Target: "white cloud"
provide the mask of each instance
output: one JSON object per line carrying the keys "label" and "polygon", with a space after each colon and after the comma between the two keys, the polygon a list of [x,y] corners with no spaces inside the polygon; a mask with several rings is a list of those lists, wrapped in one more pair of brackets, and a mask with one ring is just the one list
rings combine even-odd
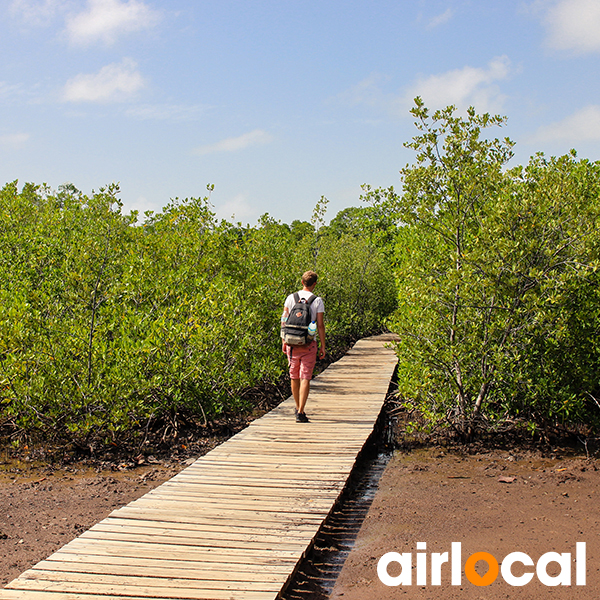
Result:
{"label": "white cloud", "polygon": [[493,59],[486,68],[479,68],[466,66],[461,69],[452,70],[442,74],[419,78],[409,89],[399,103],[404,110],[413,105],[413,99],[417,96],[421,96],[427,106],[432,109],[444,107],[452,104],[461,110],[472,104],[478,112],[495,111],[500,110],[505,99],[495,82],[505,79],[510,74],[510,62],[507,56],[501,56]]}
{"label": "white cloud", "polygon": [[227,219],[233,221],[243,221],[247,222],[257,216],[256,210],[250,205],[245,194],[238,194],[229,201],[216,207],[216,213],[218,218],[223,219]]}
{"label": "white cloud", "polygon": [[349,90],[339,95],[336,100],[353,105],[367,105],[395,116],[408,116],[408,112],[414,105],[414,97],[421,96],[426,106],[431,109],[443,108],[453,103],[461,111],[472,105],[479,112],[495,112],[501,110],[505,97],[500,91],[496,82],[505,79],[510,74],[510,62],[507,56],[499,56],[489,62],[486,69],[467,66],[437,75],[419,78],[402,93],[387,93],[382,88],[389,78],[378,74],[373,74]]}
{"label": "white cloud", "polygon": [[70,3],[68,0],[13,0],[10,6],[10,10],[13,15],[18,15],[27,23],[31,25],[42,26],[49,25],[56,14],[67,9]]}
{"label": "white cloud", "polygon": [[229,152],[241,150],[253,146],[263,145],[271,142],[273,138],[270,134],[262,130],[257,129],[237,137],[228,138],[214,144],[202,146],[194,150],[194,154],[204,155],[222,152]]}
{"label": "white cloud", "polygon": [[138,222],[142,222],[145,220],[144,213],[147,211],[155,211],[160,210],[160,207],[151,202],[144,196],[139,196],[131,202],[124,201],[123,209],[124,213],[130,213],[135,210],[139,212],[138,218]]}
{"label": "white cloud", "polygon": [[5,148],[12,149],[16,149],[24,146],[30,138],[30,134],[26,133],[15,133],[11,134],[0,135],[0,147]]}
{"label": "white cloud", "polygon": [[64,88],[63,99],[69,102],[98,102],[102,103],[124,101],[132,97],[146,85],[141,73],[137,69],[137,65],[133,60],[125,58],[121,63],[113,63],[102,68],[97,74],[80,74],[69,80]]}
{"label": "white cloud", "polygon": [[445,12],[432,18],[427,25],[427,29],[432,29],[449,21],[452,17],[454,13],[452,9],[448,8]]}
{"label": "white cloud", "polygon": [[114,43],[119,36],[152,27],[159,20],[159,13],[149,7],[140,0],[88,0],[85,11],[67,18],[66,27],[67,34],[71,42],[78,45],[88,45],[99,41],[108,44]]}
{"label": "white cloud", "polygon": [[544,20],[547,28],[548,37],[547,41],[551,48],[561,50],[569,50],[579,53],[600,52],[600,2],[596,0],[559,0],[547,9]]}
{"label": "white cloud", "polygon": [[527,141],[531,143],[550,142],[567,142],[573,144],[580,142],[596,142],[600,141],[600,105],[590,105],[581,109],[575,113],[558,122],[542,127]]}

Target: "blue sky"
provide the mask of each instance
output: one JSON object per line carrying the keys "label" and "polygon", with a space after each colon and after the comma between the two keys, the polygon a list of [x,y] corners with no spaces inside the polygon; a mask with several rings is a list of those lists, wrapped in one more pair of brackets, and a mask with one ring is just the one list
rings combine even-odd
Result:
{"label": "blue sky", "polygon": [[285,222],[308,218],[322,194],[329,199],[328,219],[347,206],[360,205],[360,185],[399,186],[399,169],[413,160],[412,152],[402,146],[416,133],[409,111],[416,94],[432,109],[450,104],[508,116],[508,125],[493,135],[509,136],[517,143],[515,162],[524,163],[538,150],[554,156],[575,148],[581,157],[600,160],[600,0],[403,0],[390,1],[264,0],[3,0],[0,9],[0,185],[10,181],[46,183],[53,189],[68,181],[86,193],[114,181],[120,183],[125,210],[159,210],[173,197],[206,196],[206,184],[216,185],[210,199],[218,216],[253,223],[265,212]]}

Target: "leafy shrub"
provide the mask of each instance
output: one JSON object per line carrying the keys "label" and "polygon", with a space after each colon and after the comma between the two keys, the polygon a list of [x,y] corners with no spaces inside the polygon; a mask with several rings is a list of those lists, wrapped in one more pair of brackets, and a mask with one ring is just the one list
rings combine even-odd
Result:
{"label": "leafy shrub", "polygon": [[[0,389],[0,419],[9,419],[28,432],[36,430],[86,444],[98,439],[113,440],[151,421],[184,412],[205,421],[224,412],[244,409],[240,391],[259,383],[277,381],[287,370],[279,339],[280,317],[285,296],[298,287],[300,276],[313,252],[305,238],[314,240],[314,228],[297,223],[292,229],[264,215],[255,227],[216,221],[207,198],[174,199],[159,214],[147,213],[143,225],[137,224],[137,214],[123,215],[115,184],[88,197],[69,184],[55,193],[42,186],[25,185],[20,192],[15,181],[0,191]],[[355,239],[340,240],[338,245],[332,237],[324,243],[319,270],[331,309],[326,314],[327,326],[335,336],[357,337],[376,327],[390,309],[390,279],[376,251]]]}
{"label": "leafy shrub", "polygon": [[402,169],[403,191],[366,189],[371,202],[400,217],[394,262],[399,291],[399,307],[390,324],[399,335],[399,389],[409,406],[418,408],[433,421],[448,421],[467,434],[477,425],[519,419],[533,423],[598,426],[600,422],[599,344],[600,314],[598,308],[600,188],[600,163],[577,159],[575,153],[549,160],[536,154],[526,167],[506,168],[514,144],[508,139],[484,139],[481,132],[487,127],[503,125],[504,118],[477,114],[470,108],[465,119],[455,115],[454,106],[430,115],[419,98],[413,111],[419,133],[408,146],[417,152],[415,164]]}

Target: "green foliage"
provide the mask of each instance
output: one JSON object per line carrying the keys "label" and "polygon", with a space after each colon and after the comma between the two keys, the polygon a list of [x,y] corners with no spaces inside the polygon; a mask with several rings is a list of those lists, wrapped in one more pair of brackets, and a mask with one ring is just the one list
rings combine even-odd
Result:
{"label": "green foliage", "polygon": [[483,128],[502,125],[505,119],[468,111],[466,118],[457,117],[452,106],[431,116],[418,97],[413,112],[419,133],[408,146],[417,152],[415,164],[402,169],[403,195],[391,189],[367,189],[367,197],[373,204],[387,207],[400,217],[394,263],[399,289],[399,307],[391,327],[399,333],[399,387],[405,398],[434,420],[449,419],[464,431],[483,417],[488,420],[521,418],[552,422],[598,422],[598,369],[600,361],[596,340],[600,322],[598,318],[598,216],[600,192],[600,164],[577,160],[574,154],[549,161],[539,154],[527,166],[506,171],[505,166],[512,155],[512,141],[482,138]]}
{"label": "green foliage", "polygon": [[147,212],[144,224],[136,224],[137,214],[122,215],[118,186],[112,185],[88,197],[68,183],[55,193],[45,187],[26,184],[20,192],[16,181],[0,190],[0,419],[11,419],[28,431],[36,429],[84,444],[103,439],[111,440],[152,420],[170,417],[182,411],[206,421],[228,410],[241,410],[240,391],[262,382],[278,380],[287,369],[279,340],[280,316],[285,296],[297,288],[302,271],[314,267],[314,257],[319,253],[319,272],[333,303],[326,320],[333,335],[356,337],[375,327],[389,309],[376,301],[365,310],[352,294],[337,298],[346,269],[356,261],[355,283],[378,277],[383,267],[373,250],[356,238],[335,248],[332,241],[319,234],[326,203],[323,199],[316,208],[317,226],[299,222],[290,227],[263,215],[255,228],[216,221],[207,198],[174,199],[158,214]]}
{"label": "green foliage", "polygon": [[[342,210],[321,230],[329,235],[341,237],[347,235],[368,240],[369,245],[379,248],[390,265],[394,256],[397,232],[397,215],[393,207],[388,203],[379,202],[367,207],[350,207]],[[372,189],[366,185],[362,187],[367,194],[362,198],[368,202],[370,198],[368,193]]]}
{"label": "green foliage", "polygon": [[311,223],[304,221],[295,220],[291,222],[290,230],[294,241],[298,242],[302,240],[302,239],[315,233],[313,225]]}
{"label": "green foliage", "polygon": [[500,200],[502,210],[496,210],[487,228],[488,244],[495,237],[502,236],[502,260],[497,252],[488,259],[499,273],[498,286],[514,303],[514,329],[503,357],[503,372],[512,375],[501,380],[502,406],[513,413],[532,415],[551,422],[598,422],[598,411],[600,354],[597,340],[600,323],[598,287],[600,196],[600,164],[577,159],[575,153],[548,160],[541,155],[534,156],[526,168],[519,167],[509,172],[510,183]]}
{"label": "green foliage", "polygon": [[320,274],[317,293],[324,298],[326,310],[328,344],[335,346],[337,341],[363,336],[381,329],[386,317],[395,310],[397,295],[393,273],[380,250],[373,245],[365,244],[363,240],[352,235],[344,235],[324,234],[319,241],[319,252],[316,267]]}

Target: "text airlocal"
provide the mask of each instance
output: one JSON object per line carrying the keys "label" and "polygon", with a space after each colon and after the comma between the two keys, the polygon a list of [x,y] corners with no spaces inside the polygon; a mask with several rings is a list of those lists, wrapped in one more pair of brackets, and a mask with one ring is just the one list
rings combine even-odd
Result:
{"label": "text airlocal", "polygon": [[[450,585],[461,586],[463,572],[469,582],[477,586],[489,586],[501,575],[505,582],[512,586],[525,586],[536,576],[541,583],[547,586],[572,586],[572,553],[548,552],[540,556],[536,563],[527,553],[516,551],[504,557],[501,563],[489,552],[476,552],[467,558],[463,567],[461,543],[455,541],[451,546],[451,552],[435,553],[417,552],[415,564],[416,585],[421,586],[431,585],[436,586],[442,585],[442,565],[448,563],[450,568]],[[411,586],[413,581],[413,553],[388,552],[378,560],[377,572],[380,580],[385,586]],[[586,585],[586,542],[577,542],[575,552],[575,585],[582,586]],[[487,563],[487,571],[483,576],[476,573],[475,566],[480,561]],[[552,563],[558,563],[559,573],[551,576],[548,572],[548,566]],[[426,542],[417,542],[417,550],[426,550]],[[515,569],[520,575],[513,575],[513,566],[518,564],[522,565]],[[389,571],[397,573],[399,567],[401,571],[396,575],[390,575]]]}

